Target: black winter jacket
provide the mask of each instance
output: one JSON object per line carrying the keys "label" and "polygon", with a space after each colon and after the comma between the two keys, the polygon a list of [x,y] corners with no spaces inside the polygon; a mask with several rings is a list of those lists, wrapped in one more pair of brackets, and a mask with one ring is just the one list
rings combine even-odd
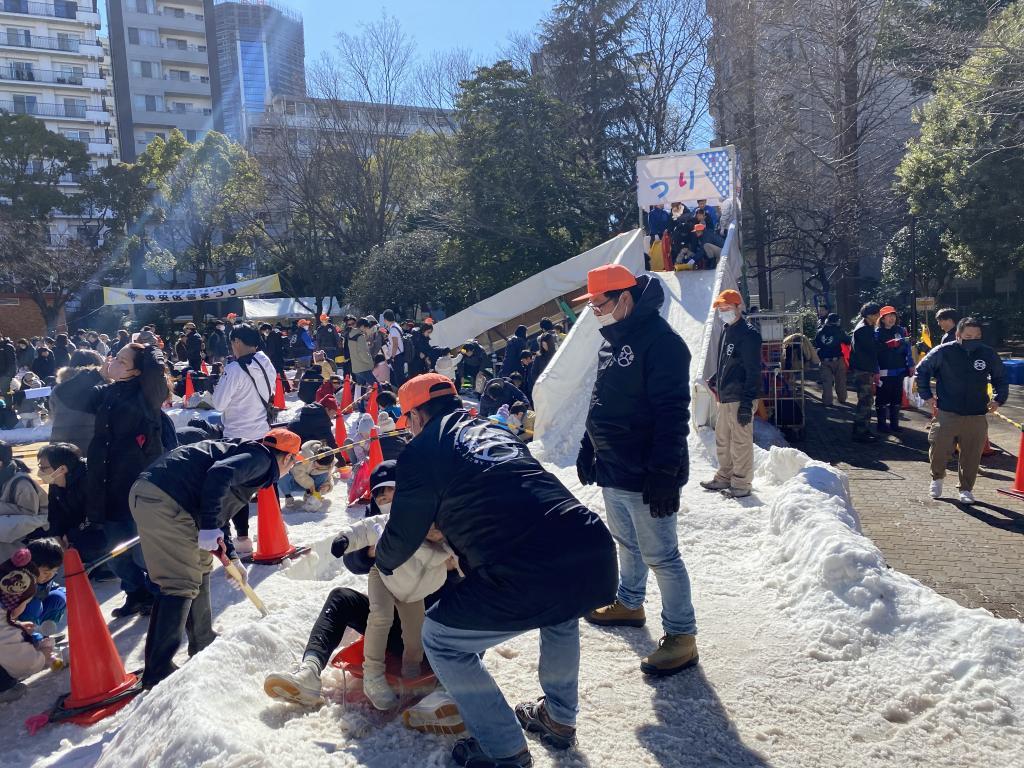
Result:
{"label": "black winter jacket", "polygon": [[203,340],[201,335],[196,331],[192,331],[185,337],[185,347],[188,364],[192,369],[197,371],[201,369]]}
{"label": "black winter jacket", "polygon": [[17,353],[13,345],[9,343],[4,343],[0,345],[0,378],[13,378],[18,369]]}
{"label": "black winter jacket", "polygon": [[891,329],[885,328],[880,322],[874,331],[878,345],[878,359],[881,376],[907,376],[913,365],[913,361],[910,341],[906,329],[898,325],[894,325]]}
{"label": "black winter jacket", "polygon": [[284,371],[285,349],[284,340],[280,331],[275,329],[269,332],[264,342],[264,350],[276,370],[280,373]]}
{"label": "black winter jacket", "polygon": [[300,408],[295,418],[287,424],[287,429],[298,435],[303,443],[312,440],[318,440],[327,443],[332,449],[338,447],[334,435],[334,426],[325,408],[321,404],[311,403]]}
{"label": "black winter jacket", "polygon": [[333,324],[324,324],[317,329],[316,336],[316,344],[318,349],[336,351],[341,347],[341,339],[336,328]]}
{"label": "black winter jacket", "polygon": [[82,409],[82,404],[86,402],[95,387],[102,385],[104,380],[96,367],[65,367],[59,372],[57,385],[53,390],[50,398],[51,420],[52,426],[50,442],[67,442],[76,445],[84,455],[87,453],[94,433],[95,415]]}
{"label": "black winter jacket", "polygon": [[199,530],[223,528],[233,516],[246,507],[254,494],[259,490],[270,486],[279,480],[278,466],[269,449],[256,442],[237,439],[204,440],[194,444],[181,446],[165,454],[147,468],[139,477],[154,484],[170,496],[195,519]]}
{"label": "black winter jacket", "polygon": [[879,373],[879,348],[876,338],[874,328],[861,319],[855,328],[852,338],[849,368],[853,371]]}
{"label": "black winter jacket", "polygon": [[31,365],[31,371],[37,375],[45,384],[48,378],[55,376],[57,367],[52,353],[46,356],[40,354],[34,360]]}
{"label": "black winter jacket", "polygon": [[940,344],[944,344],[956,341],[956,329],[955,327],[944,334],[941,339]]}
{"label": "black winter jacket", "polygon": [[649,475],[662,474],[676,478],[679,488],[687,483],[689,466],[687,441],[690,399],[689,382],[690,353],[686,344],[660,315],[665,294],[661,282],[648,274],[638,278],[641,294],[632,313],[624,320],[600,330],[604,340],[598,356],[598,368],[581,448],[584,458],[591,452],[595,459],[597,485],[635,492],[641,492]]}
{"label": "black winter jacket", "polygon": [[963,415],[984,415],[989,402],[988,387],[990,380],[994,391],[994,399],[1001,405],[1005,403],[1009,395],[1008,381],[1002,361],[991,347],[982,345],[972,352],[968,352],[960,342],[944,343],[930,351],[917,367],[917,381],[919,395],[926,400],[932,397],[931,379],[935,378],[937,382],[937,406],[940,410]]}
{"label": "black winter jacket", "polygon": [[77,349],[70,341],[67,345],[62,347],[59,343],[54,345],[51,355],[54,361],[54,366],[58,369],[67,366],[70,362],[71,353]]}
{"label": "black winter jacket", "polygon": [[[479,415],[483,417],[494,415],[502,405],[511,405],[518,401],[530,403],[528,396],[504,378],[490,380],[485,384],[483,393],[480,398]],[[500,382],[503,386],[503,394],[499,397],[493,397],[487,393],[490,386],[496,382]]]}
{"label": "black winter jacket", "polygon": [[144,468],[163,453],[161,413],[150,408],[146,403],[137,378],[94,387],[83,404],[83,410],[95,414],[94,435],[88,448],[88,458],[90,519],[101,521],[127,521],[132,519],[128,501],[130,488]]}
{"label": "black winter jacket", "polygon": [[503,428],[461,410],[433,418],[409,444],[396,463],[396,488],[390,519],[376,549],[376,566],[387,575],[408,560],[422,543],[432,522],[441,530],[458,557],[466,579],[442,592],[439,602],[428,612],[431,618],[449,627],[498,631],[524,631],[576,619],[595,607],[612,602],[617,587],[618,571],[614,543],[601,518],[587,509],[531,455],[525,445]]}
{"label": "black winter jacket", "polygon": [[507,376],[519,367],[520,363],[520,355],[527,345],[527,341],[517,336],[513,336],[508,339],[504,354],[503,362],[500,371],[500,376]]}
{"label": "black winter jacket", "polygon": [[66,475],[65,486],[50,485],[48,491],[49,502],[48,509],[49,535],[58,537],[67,535],[72,542],[75,534],[88,522],[102,522],[95,520],[90,520],[87,513],[89,512],[87,482],[87,469],[85,464],[81,464]]}
{"label": "black winter jacket", "polygon": [[206,345],[208,354],[213,357],[228,357],[229,345],[226,333],[215,328],[207,337]]}
{"label": "black winter jacket", "polygon": [[742,318],[736,322],[725,327],[720,335],[717,369],[709,383],[717,392],[719,402],[724,403],[738,402],[742,404],[752,405],[753,401],[760,394],[762,382],[761,361],[761,351],[762,339],[760,333],[746,320]]}
{"label": "black winter jacket", "polygon": [[821,360],[835,359],[843,357],[841,345],[850,343],[850,336],[837,324],[830,324],[826,323],[817,333],[813,341],[813,345]]}

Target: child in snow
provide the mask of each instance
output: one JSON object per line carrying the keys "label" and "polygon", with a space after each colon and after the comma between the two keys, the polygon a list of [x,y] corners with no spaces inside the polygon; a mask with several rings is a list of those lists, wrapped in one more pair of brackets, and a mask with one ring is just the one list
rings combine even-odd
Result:
{"label": "child in snow", "polygon": [[435,371],[455,381],[457,368],[461,363],[463,358],[462,354],[452,355],[452,351],[446,348],[438,358],[435,367]]}
{"label": "child in snow", "polygon": [[321,349],[313,353],[312,360],[312,369],[319,369],[324,381],[328,381],[335,372],[333,365],[327,359],[326,353]]}
{"label": "child in snow", "polygon": [[37,569],[36,579],[37,587],[35,594],[24,609],[20,617],[21,621],[33,623],[41,635],[46,636],[56,635],[66,627],[66,589],[53,581],[63,562],[64,549],[56,538],[49,537],[30,541],[26,546]]}
{"label": "child in snow", "polygon": [[375,380],[380,384],[390,383],[392,370],[390,364],[387,362],[383,353],[378,353],[374,358],[375,365],[372,371]]}
{"label": "child in snow", "polygon": [[0,701],[11,701],[21,696],[27,689],[21,681],[42,670],[58,658],[54,655],[54,639],[35,633],[32,623],[18,621],[25,608],[36,594],[38,570],[28,549],[22,548],[13,553],[10,559],[0,565],[0,608],[5,612],[0,623]]}
{"label": "child in snow", "polygon": [[323,441],[311,440],[302,444],[300,452],[301,457],[288,474],[281,478],[278,485],[279,492],[285,497],[285,509],[294,509],[303,504],[303,500],[297,499],[291,494],[303,494],[305,505],[308,511],[320,511],[329,502],[317,497],[328,493],[332,488],[331,472],[335,459],[330,446]]}
{"label": "child in snow", "polygon": [[[387,413],[395,421],[401,418],[401,410],[398,404],[397,397],[394,392],[382,390],[378,394],[378,406],[381,413]],[[382,427],[380,431],[385,431]]]}
{"label": "child in snow", "polygon": [[532,440],[534,431],[535,413],[531,410],[525,402],[518,401],[509,406],[509,414],[506,421],[508,428],[525,442]]}
{"label": "child in snow", "polygon": [[374,423],[370,414],[362,413],[358,417],[354,428],[349,435],[344,447],[350,461],[354,465],[366,459],[368,454],[369,446],[369,440]]}
{"label": "child in snow", "polygon": [[[423,657],[421,635],[425,612],[424,599],[438,590],[446,581],[450,562],[455,556],[437,529],[432,526],[426,538],[412,558],[389,575],[383,575],[374,566],[368,576],[369,614],[364,638],[363,691],[375,708],[385,710],[395,707],[399,700],[385,677],[385,653],[395,611],[401,619],[403,648],[402,677],[416,677],[421,673]],[[343,556],[346,552],[375,547],[389,519],[390,503],[386,512],[360,521],[342,531],[332,546],[332,555]]]}

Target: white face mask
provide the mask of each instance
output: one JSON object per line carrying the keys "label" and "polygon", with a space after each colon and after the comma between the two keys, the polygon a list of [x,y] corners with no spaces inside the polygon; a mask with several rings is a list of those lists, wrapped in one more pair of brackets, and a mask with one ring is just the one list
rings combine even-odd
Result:
{"label": "white face mask", "polygon": [[39,472],[38,476],[40,483],[49,485],[53,483],[57,476],[57,470],[52,470],[46,473]]}
{"label": "white face mask", "polygon": [[719,316],[725,324],[731,324],[735,322],[738,316],[737,311],[730,309],[726,310],[719,310],[718,312]]}
{"label": "white face mask", "polygon": [[597,321],[602,327],[605,327],[613,325],[619,321],[615,316],[615,312],[618,307],[618,301],[617,300],[610,310],[599,315],[594,314]]}
{"label": "white face mask", "polygon": [[389,514],[392,506],[392,502],[389,502],[381,504],[376,504],[381,514]]}

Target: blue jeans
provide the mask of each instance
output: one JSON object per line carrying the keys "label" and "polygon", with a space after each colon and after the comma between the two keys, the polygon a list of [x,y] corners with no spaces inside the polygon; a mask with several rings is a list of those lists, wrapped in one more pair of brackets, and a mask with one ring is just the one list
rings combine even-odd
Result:
{"label": "blue jeans", "polygon": [[65,588],[59,587],[51,590],[45,599],[33,598],[24,609],[18,620],[33,622],[37,627],[44,622],[50,620],[57,625],[58,631],[62,631],[66,626],[66,609],[67,601]]}
{"label": "blue jeans", "polygon": [[[291,471],[279,480],[278,485],[278,491],[280,495],[287,498],[297,493],[300,497],[305,495],[306,489],[300,486],[291,473]],[[322,474],[311,474],[310,477],[314,484],[314,487],[318,488],[330,478],[326,472]]]}
{"label": "blue jeans", "polygon": [[643,606],[649,569],[654,571],[662,596],[662,624],[666,634],[696,634],[696,623],[688,574],[678,548],[677,515],[657,519],[651,516],[649,505],[644,504],[641,493],[605,487],[603,493],[608,527],[617,544],[620,573],[620,580],[617,598],[627,608],[636,609]]}
{"label": "blue jeans", "polygon": [[[141,545],[137,544],[127,552],[112,559],[109,563],[111,570],[121,579],[121,589],[128,594],[142,590],[147,590],[155,594],[157,589],[150,583],[146,573],[146,567],[143,557]],[[102,524],[108,544],[111,548],[138,535],[137,528],[133,519],[124,521],[107,521]]]}
{"label": "blue jeans", "polygon": [[[482,662],[482,655],[485,650],[524,633],[524,631],[493,631],[458,629],[438,623],[427,615],[422,632],[424,650],[438,679],[455,701],[469,731],[478,741],[486,754],[494,758],[510,757],[526,748],[526,740],[517,718]],[[540,629],[540,650],[539,677],[541,688],[546,696],[545,707],[552,719],[561,724],[575,726],[578,709],[578,686],[580,647],[578,619]]]}

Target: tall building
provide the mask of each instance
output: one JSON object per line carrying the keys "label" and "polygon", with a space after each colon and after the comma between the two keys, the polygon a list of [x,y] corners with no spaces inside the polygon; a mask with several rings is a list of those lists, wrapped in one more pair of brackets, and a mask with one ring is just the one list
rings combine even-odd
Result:
{"label": "tall building", "polygon": [[[109,90],[108,73],[104,66],[104,50],[97,36],[101,20],[93,0],[53,0],[53,4],[26,0],[1,0],[0,5],[0,109],[38,117],[52,131],[81,142],[86,146],[93,169],[116,162],[117,156],[111,133],[112,116],[107,96]],[[57,215],[51,224],[51,237],[75,233],[75,218]],[[60,180],[64,191],[73,191],[79,179],[69,176]]]}
{"label": "tall building", "polygon": [[302,97],[306,96],[304,33],[301,16],[270,0],[217,0],[214,9],[216,36],[217,73],[220,99],[216,120],[217,128],[236,141],[245,141],[251,125],[259,122],[257,116],[262,115],[276,96]]}
{"label": "tall building", "polygon": [[213,39],[213,0],[107,0],[112,65],[121,158],[133,162],[150,141],[159,136],[166,138],[173,129],[180,129],[189,141],[197,141],[214,126],[214,106],[217,96],[211,62],[215,60],[208,48],[208,39]]}

